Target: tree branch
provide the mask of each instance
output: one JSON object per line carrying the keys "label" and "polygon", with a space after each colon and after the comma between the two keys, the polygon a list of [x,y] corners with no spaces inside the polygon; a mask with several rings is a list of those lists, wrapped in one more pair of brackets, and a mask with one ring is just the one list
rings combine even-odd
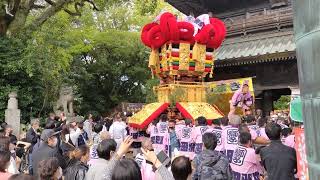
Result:
{"label": "tree branch", "polygon": [[72,11],[68,9],[64,9],[65,12],[72,16],[81,16],[81,13],[79,11],[73,12]]}
{"label": "tree branch", "polygon": [[68,9],[64,9],[65,12],[72,16],[81,16],[80,8],[82,8],[85,4],[85,2],[87,2],[92,5],[93,10],[99,11],[99,10],[95,3],[91,0],[82,0],[79,2],[75,2],[74,4],[75,12],[72,11]]}
{"label": "tree branch", "polygon": [[11,12],[12,14],[16,14],[16,12],[17,12],[21,2],[21,0],[14,0],[14,4],[13,8]]}
{"label": "tree branch", "polygon": [[13,10],[14,13],[14,17],[12,21],[11,21],[9,25],[7,34],[13,35],[17,34],[20,30],[22,30],[24,26],[28,15],[31,9],[31,6],[35,4],[33,3],[37,0],[14,0],[15,4]]}
{"label": "tree branch", "polygon": [[42,9],[46,8],[46,6],[34,4],[34,5],[31,6],[31,9]]}
{"label": "tree branch", "polygon": [[56,5],[54,4],[56,3],[51,0],[46,0],[44,1],[53,6],[54,5]]}
{"label": "tree branch", "polygon": [[48,9],[47,9],[40,15],[35,19],[32,22],[32,23],[25,28],[28,31],[33,31],[37,29],[38,28],[51,17],[57,13],[58,11],[62,10],[64,5],[70,2],[72,0],[57,0],[54,5],[49,7]]}
{"label": "tree branch", "polygon": [[[81,12],[80,9],[84,6],[86,2],[90,4],[92,6],[93,10],[99,11],[98,7],[96,5],[93,1],[94,0],[81,0],[77,2],[74,2],[78,0],[43,0],[50,5],[47,9],[46,6],[35,4],[35,0],[12,0],[15,2],[14,7],[11,12],[15,12],[13,20],[10,21],[8,29],[8,34],[16,34],[22,31],[32,32],[33,31],[37,29],[51,17],[55,15],[58,11],[63,10],[67,13],[72,16],[81,16]],[[25,25],[27,17],[31,9],[43,9],[46,8],[43,12],[28,25],[27,26]],[[70,3],[74,3],[75,11],[75,12],[72,11],[64,7],[65,5]]]}
{"label": "tree branch", "polygon": [[91,0],[84,0],[82,1],[87,2],[93,6],[93,10],[99,11],[99,10],[95,3]]}

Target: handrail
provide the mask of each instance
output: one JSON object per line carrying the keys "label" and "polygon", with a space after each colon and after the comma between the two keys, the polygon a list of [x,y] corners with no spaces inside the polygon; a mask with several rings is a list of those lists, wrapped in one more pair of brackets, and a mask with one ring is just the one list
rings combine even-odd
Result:
{"label": "handrail", "polygon": [[279,29],[284,26],[293,26],[293,10],[291,6],[290,7],[277,9],[278,10],[268,10],[250,14],[234,17],[229,17],[224,20],[228,21],[226,23],[227,29],[227,36],[231,36],[244,33],[249,32],[259,31],[269,29]]}

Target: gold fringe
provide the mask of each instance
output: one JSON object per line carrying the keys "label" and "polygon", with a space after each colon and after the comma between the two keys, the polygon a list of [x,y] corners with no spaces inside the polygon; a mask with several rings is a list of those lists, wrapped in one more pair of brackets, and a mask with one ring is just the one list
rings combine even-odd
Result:
{"label": "gold fringe", "polygon": [[212,66],[211,71],[209,75],[209,78],[213,78],[213,68]]}
{"label": "gold fringe", "polygon": [[214,50],[212,57],[212,62],[211,71],[209,77],[212,78],[213,78],[213,72],[214,68],[215,56],[214,55],[215,51]]}
{"label": "gold fringe", "polygon": [[149,59],[149,63],[148,67],[152,69],[157,73],[160,73],[160,66],[159,62],[160,64],[159,51],[156,49],[152,49]]}
{"label": "gold fringe", "polygon": [[154,79],[154,74],[152,70],[150,68],[151,71],[152,79]]}
{"label": "gold fringe", "polygon": [[202,72],[204,71],[205,67],[206,50],[206,45],[204,45],[196,43],[193,48],[192,54],[192,58],[195,62],[195,71]]}
{"label": "gold fringe", "polygon": [[189,68],[190,52],[190,44],[186,43],[180,43],[179,48],[179,70],[188,70]]}
{"label": "gold fringe", "polygon": [[161,47],[161,51],[162,59],[161,58],[160,62],[162,66],[162,70],[164,71],[168,71],[168,66],[167,51],[167,45],[165,44]]}
{"label": "gold fringe", "polygon": [[168,47],[167,54],[168,52],[169,56],[167,59],[169,66],[169,74],[170,76],[173,75],[172,70],[173,72],[172,59],[172,55],[171,57],[172,49],[172,43],[170,43]]}

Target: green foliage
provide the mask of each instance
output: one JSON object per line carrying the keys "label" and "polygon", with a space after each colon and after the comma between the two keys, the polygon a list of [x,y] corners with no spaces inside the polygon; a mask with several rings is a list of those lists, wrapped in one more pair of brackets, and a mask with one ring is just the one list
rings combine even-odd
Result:
{"label": "green foliage", "polygon": [[153,79],[149,79],[146,81],[145,90],[144,94],[146,94],[146,103],[150,103],[157,102],[158,100],[157,94],[153,91],[153,87],[156,86],[158,86],[160,82],[159,83],[159,79],[155,78]]}
{"label": "green foliage", "polygon": [[0,57],[1,61],[0,66],[0,72],[4,72],[0,74],[0,120],[4,118],[4,111],[6,108],[8,98],[8,94],[12,91],[17,91],[18,95],[19,107],[21,110],[22,118],[22,122],[28,122],[31,117],[38,117],[44,115],[52,111],[53,104],[58,96],[59,89],[64,79],[63,74],[67,73],[72,57],[72,52],[67,47],[71,47],[69,43],[64,37],[64,33],[60,31],[68,27],[69,20],[62,13],[60,16],[54,17],[49,20],[50,26],[44,25],[42,29],[32,34],[32,39],[21,37],[19,39],[12,37],[3,37],[0,41]]}
{"label": "green foliage", "polygon": [[104,113],[124,101],[133,102],[144,102],[146,97],[142,96],[144,85],[150,73],[146,65],[147,54],[144,46],[139,42],[139,33],[115,31],[111,30],[107,32],[97,34],[97,36],[93,37],[93,45],[95,48],[88,52],[74,59],[71,71],[71,77],[77,86],[78,91],[81,95],[81,105],[80,112],[86,112],[95,110],[101,113]]}
{"label": "green foliage", "polygon": [[141,15],[151,14],[155,13],[157,8],[159,4],[158,0],[135,0],[136,6],[136,8]]}
{"label": "green foliage", "polygon": [[2,37],[0,40],[0,61],[1,59],[0,68],[0,120],[4,120],[4,112],[7,107],[8,94],[13,91],[15,91],[18,93],[19,107],[21,110],[22,118],[22,122],[27,122],[30,116],[35,116],[36,112],[40,111],[43,99],[42,93],[43,89],[40,79],[41,79],[41,75],[38,71],[34,71],[35,75],[31,76],[28,72],[29,72],[29,68],[25,64],[23,60],[24,55],[26,50],[24,42],[20,40],[9,38]]}
{"label": "green foliage", "polygon": [[291,101],[291,97],[288,95],[286,96],[281,96],[278,100],[273,102],[274,108],[276,110],[285,110],[289,109],[290,101]]}
{"label": "green foliage", "polygon": [[[139,32],[142,26],[153,19],[163,9],[173,9],[165,3],[151,0],[144,10],[138,8],[143,6],[144,1],[134,0],[130,1],[122,0],[115,0],[107,1],[99,0],[95,2],[101,11],[92,13],[92,8],[88,5],[81,8],[81,16],[74,17],[63,11],[59,11],[45,21],[37,30],[23,36],[0,38],[0,120],[4,118],[4,111],[7,105],[8,93],[14,90],[18,92],[19,107],[22,111],[22,118],[24,122],[29,121],[30,117],[42,117],[53,110],[52,107],[56,101],[61,85],[68,84],[74,88],[75,98],[75,110],[82,115],[90,111],[101,114],[109,111],[121,102],[149,102],[156,101],[156,96],[152,93],[152,86],[160,84],[157,79],[151,80],[150,71],[147,67],[148,49],[141,44]],[[43,12],[36,10],[28,15],[26,24],[33,23],[36,17]]]}

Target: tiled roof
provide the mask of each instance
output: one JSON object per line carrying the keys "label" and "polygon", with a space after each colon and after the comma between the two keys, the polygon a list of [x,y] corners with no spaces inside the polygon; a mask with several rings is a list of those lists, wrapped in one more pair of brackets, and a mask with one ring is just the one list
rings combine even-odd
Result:
{"label": "tiled roof", "polygon": [[222,45],[216,52],[216,57],[215,66],[236,65],[247,64],[261,62],[281,60],[295,59],[295,48],[296,48],[293,35],[293,31],[289,31],[281,32],[274,32],[262,33],[251,35],[247,35],[239,37],[227,38]]}

